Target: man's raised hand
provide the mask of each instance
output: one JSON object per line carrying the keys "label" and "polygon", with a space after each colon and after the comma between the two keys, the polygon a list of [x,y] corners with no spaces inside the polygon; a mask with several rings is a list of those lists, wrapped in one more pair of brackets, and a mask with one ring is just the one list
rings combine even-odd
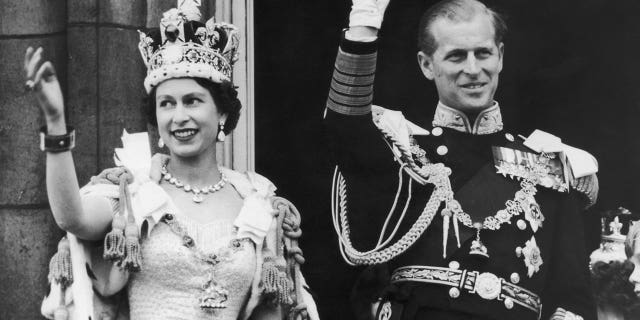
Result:
{"label": "man's raised hand", "polygon": [[376,29],[380,29],[384,16],[385,12],[390,0],[352,0],[352,9],[350,15],[349,28],[357,27],[368,27]]}

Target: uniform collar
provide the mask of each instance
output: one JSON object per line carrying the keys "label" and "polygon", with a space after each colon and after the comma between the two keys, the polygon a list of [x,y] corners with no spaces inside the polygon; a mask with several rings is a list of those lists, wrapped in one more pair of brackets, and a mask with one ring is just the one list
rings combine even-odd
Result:
{"label": "uniform collar", "polygon": [[502,118],[498,102],[494,102],[494,104],[490,107],[480,112],[475,120],[475,123],[472,125],[467,115],[463,112],[447,106],[440,102],[438,103],[433,120],[432,125],[435,127],[444,127],[453,129],[461,132],[470,133],[476,135],[482,135],[494,133],[503,130],[503,125]]}

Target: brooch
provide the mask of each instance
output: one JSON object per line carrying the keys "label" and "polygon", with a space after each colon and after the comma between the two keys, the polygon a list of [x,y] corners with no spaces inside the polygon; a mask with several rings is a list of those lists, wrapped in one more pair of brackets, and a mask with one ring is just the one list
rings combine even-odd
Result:
{"label": "brooch", "polygon": [[520,200],[520,205],[524,213],[525,219],[529,222],[533,232],[537,232],[538,228],[541,228],[544,220],[545,220],[544,216],[541,211],[540,207],[533,196],[524,192],[519,191],[516,195],[516,199]]}
{"label": "brooch", "polygon": [[543,263],[539,247],[538,248],[534,235],[530,240],[526,241],[524,248],[517,248],[516,251],[521,253],[524,259],[525,264],[527,268],[527,273],[530,278],[532,277],[534,273],[538,272],[540,267]]}

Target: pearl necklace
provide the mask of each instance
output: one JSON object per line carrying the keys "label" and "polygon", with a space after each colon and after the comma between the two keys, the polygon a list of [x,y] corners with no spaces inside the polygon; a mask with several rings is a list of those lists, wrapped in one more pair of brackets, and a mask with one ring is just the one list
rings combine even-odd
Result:
{"label": "pearl necklace", "polygon": [[203,195],[210,193],[214,193],[222,189],[225,185],[228,180],[225,174],[221,172],[221,178],[216,184],[212,185],[206,186],[200,189],[196,187],[192,187],[191,185],[182,183],[180,180],[170,174],[167,169],[166,165],[163,165],[161,169],[161,173],[166,181],[178,188],[182,188],[186,192],[190,192],[194,194],[192,200],[196,203],[200,203],[204,200]]}

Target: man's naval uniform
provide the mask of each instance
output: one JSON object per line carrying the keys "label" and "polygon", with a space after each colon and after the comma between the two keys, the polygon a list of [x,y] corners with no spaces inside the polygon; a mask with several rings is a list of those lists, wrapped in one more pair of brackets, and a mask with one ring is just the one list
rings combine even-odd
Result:
{"label": "man's naval uniform", "polygon": [[[523,163],[523,159],[558,162],[551,153],[543,154],[524,146],[523,139],[504,131],[498,103],[470,119],[463,113],[442,104],[438,105],[432,126],[423,129],[409,122],[398,112],[371,106],[377,49],[377,42],[357,42],[343,39],[338,53],[325,115],[325,123],[342,184],[334,183],[334,211],[345,211],[348,238],[354,249],[363,252],[376,246],[388,212],[393,205],[396,211],[388,223],[385,236],[390,236],[406,205],[406,214],[388,247],[409,233],[415,234],[400,241],[400,245],[386,254],[374,255],[355,262],[359,264],[376,264],[386,262],[393,272],[387,296],[383,297],[377,318],[385,319],[547,319],[560,308],[569,311],[564,318],[595,319],[595,305],[590,289],[587,256],[584,243],[582,211],[597,194],[597,180],[594,174],[571,182],[572,189],[567,192],[569,182],[565,176],[564,186],[547,181],[563,174],[563,168],[555,168],[555,176],[543,170],[538,184],[524,190],[522,168],[512,163]],[[464,215],[458,216],[457,223],[451,215],[443,214],[444,203],[440,202],[436,213],[424,220],[435,186],[419,175],[420,169],[428,166],[441,170],[450,169],[449,181],[453,197],[468,215],[467,224],[477,227],[489,216],[495,216],[479,230],[463,225]],[[473,244],[477,254],[485,250],[488,256],[470,253]],[[571,164],[563,158],[566,176]],[[416,225],[421,224],[427,228],[416,234]],[[505,160],[505,166],[498,166],[496,159]],[[527,209],[518,213],[517,205]]]}

